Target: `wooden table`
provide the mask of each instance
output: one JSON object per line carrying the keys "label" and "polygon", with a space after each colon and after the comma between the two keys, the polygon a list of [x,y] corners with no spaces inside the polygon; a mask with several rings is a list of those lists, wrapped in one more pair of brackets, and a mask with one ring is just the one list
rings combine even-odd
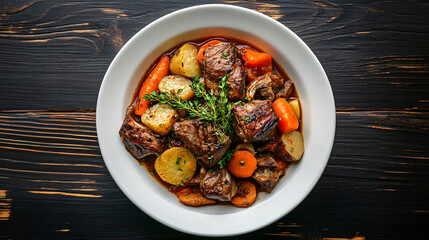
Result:
{"label": "wooden table", "polygon": [[[196,3],[165,1],[81,1],[5,0],[0,2],[0,238],[8,239],[85,238],[104,238],[197,239],[193,236],[175,231],[150,218],[131,203],[119,189],[107,171],[98,147],[95,125],[96,98],[104,73],[117,52],[137,31],[161,16]],[[237,238],[273,239],[282,237],[312,239],[422,239],[429,234],[429,156],[428,151],[429,141],[429,4],[417,1],[291,1],[284,3],[277,1],[219,1],[224,3],[242,6],[264,13],[281,22],[301,37],[315,53],[324,67],[332,85],[337,107],[337,129],[334,147],[327,167],[318,184],[308,197],[291,213],[265,228]]]}

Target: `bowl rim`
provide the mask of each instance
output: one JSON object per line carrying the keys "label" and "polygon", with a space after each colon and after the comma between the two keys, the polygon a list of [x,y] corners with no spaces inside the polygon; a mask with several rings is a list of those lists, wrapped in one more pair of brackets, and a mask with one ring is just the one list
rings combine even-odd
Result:
{"label": "bowl rim", "polygon": [[[101,154],[109,172],[115,182],[124,194],[139,208],[148,215],[159,222],[176,230],[191,234],[203,236],[231,236],[255,231],[264,227],[276,221],[290,212],[305,199],[315,186],[325,169],[331,153],[334,141],[336,124],[336,118],[335,103],[331,86],[324,70],[317,58],[307,45],[294,33],[284,25],[268,16],[253,10],[247,8],[225,4],[203,4],[177,10],[157,19],[138,31],[122,48],[117,54],[109,66],[103,79],[97,100],[96,122],[97,134]],[[319,71],[324,82],[323,84],[328,87],[326,90],[330,99],[327,99],[330,104],[330,108],[327,114],[331,120],[329,128],[331,131],[326,141],[327,144],[325,148],[327,150],[322,158],[323,161],[321,167],[309,185],[296,201],[290,205],[288,209],[281,211],[275,216],[265,219],[257,224],[257,226],[252,228],[244,228],[232,231],[224,232],[228,229],[222,229],[225,231],[220,233],[214,232],[203,232],[199,229],[192,229],[177,225],[158,216],[143,206],[132,195],[133,193],[128,191],[126,186],[122,184],[120,177],[115,171],[108,160],[108,151],[105,145],[102,130],[103,126],[102,121],[102,116],[99,110],[103,108],[103,101],[105,97],[106,82],[113,70],[113,66],[117,64],[127,48],[132,45],[140,36],[144,34],[145,29],[149,29],[165,21],[174,16],[178,15],[187,14],[196,11],[212,9],[227,9],[245,13],[261,19],[275,25],[285,31],[299,44],[305,49],[307,56],[311,58],[312,62],[318,66],[317,72]]]}

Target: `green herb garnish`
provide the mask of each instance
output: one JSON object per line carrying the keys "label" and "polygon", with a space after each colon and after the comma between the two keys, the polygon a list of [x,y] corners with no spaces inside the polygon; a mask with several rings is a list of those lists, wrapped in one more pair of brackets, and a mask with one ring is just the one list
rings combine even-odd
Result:
{"label": "green herb garnish", "polygon": [[209,124],[212,123],[215,129],[215,133],[221,144],[224,144],[223,134],[225,134],[232,137],[234,131],[232,125],[232,116],[233,118],[232,108],[233,104],[228,102],[227,93],[230,87],[226,80],[230,77],[226,75],[220,79],[219,86],[219,97],[217,98],[214,94],[213,90],[207,91],[204,84],[199,83],[199,78],[194,78],[193,82],[190,86],[194,93],[197,100],[187,101],[179,98],[175,92],[171,93],[170,92],[160,93],[153,91],[149,94],[144,95],[144,99],[152,101],[157,101],[163,104],[169,104],[170,107],[176,109],[183,109],[188,111],[190,118],[199,118]]}
{"label": "green herb garnish", "polygon": [[222,157],[220,161],[218,162],[219,168],[222,168],[226,166],[228,161],[233,157],[234,151],[231,149],[229,149],[226,154]]}

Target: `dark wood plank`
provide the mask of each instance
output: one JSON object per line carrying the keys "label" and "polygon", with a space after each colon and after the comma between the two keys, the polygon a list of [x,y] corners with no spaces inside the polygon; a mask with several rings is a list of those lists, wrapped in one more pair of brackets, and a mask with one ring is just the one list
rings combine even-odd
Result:
{"label": "dark wood plank", "polygon": [[[59,0],[49,1],[24,0],[20,1],[5,0],[0,2],[0,110],[69,109],[91,109],[95,107],[98,90],[107,67],[120,48],[140,29],[156,19],[175,10],[194,5],[196,2],[148,1],[117,1],[101,2],[76,0],[64,2]],[[316,54],[326,70],[334,91],[337,106],[342,109],[410,109],[429,110],[427,91],[428,85],[427,79],[429,66],[429,44],[428,40],[429,5],[423,1],[331,1],[305,1],[285,2],[277,1],[216,1],[246,7],[267,14],[290,28],[300,36]],[[200,4],[213,2],[204,0],[197,3]]]}
{"label": "dark wood plank", "polygon": [[[193,239],[199,238],[178,232],[162,225],[144,214],[123,195],[111,178],[100,155],[95,132],[95,113],[69,112],[40,112],[24,113],[0,113],[0,237],[7,238],[114,238]],[[240,239],[256,238],[261,239],[274,239],[287,237],[301,239],[315,238],[392,239],[420,238],[429,234],[426,226],[429,222],[429,174],[428,154],[429,114],[424,112],[380,111],[337,112],[337,129],[334,149],[324,174],[314,190],[295,210],[275,223],[256,232],[237,237]]]}

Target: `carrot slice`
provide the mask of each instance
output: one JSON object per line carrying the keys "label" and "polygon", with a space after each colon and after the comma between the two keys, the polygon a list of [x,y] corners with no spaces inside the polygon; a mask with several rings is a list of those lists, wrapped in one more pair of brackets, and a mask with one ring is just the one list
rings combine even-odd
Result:
{"label": "carrot slice", "polygon": [[253,154],[251,152],[244,150],[245,151],[242,150],[234,152],[233,156],[228,163],[228,169],[234,176],[244,178],[250,177],[256,169],[257,167],[257,161]]}
{"label": "carrot slice", "polygon": [[244,48],[241,52],[245,67],[248,69],[248,77],[247,81],[250,82],[255,78],[268,72],[272,72],[273,71],[272,64],[272,56],[266,53],[261,53],[248,48]]}
{"label": "carrot slice", "polygon": [[160,82],[163,77],[168,75],[169,71],[169,68],[170,58],[166,56],[163,56],[155,67],[151,72],[144,82],[139,92],[139,94],[136,105],[135,112],[136,115],[141,116],[147,109],[149,105],[150,101],[144,99],[143,97],[153,91],[157,91],[158,90],[158,86]]}
{"label": "carrot slice", "polygon": [[235,196],[231,199],[231,203],[236,206],[239,207],[243,207],[243,208],[251,206],[254,202],[256,198],[257,194],[255,185],[249,181],[247,180],[243,180],[239,182],[239,187]]}
{"label": "carrot slice", "polygon": [[282,98],[279,98],[273,102],[273,106],[274,110],[276,113],[280,118],[280,120],[277,126],[278,126],[279,130],[284,134],[286,134],[298,129],[299,125],[299,122],[292,108],[289,104],[286,99]]}
{"label": "carrot slice", "polygon": [[210,41],[201,46],[197,54],[197,58],[200,63],[202,63],[202,61],[204,58],[204,51],[209,47],[223,42],[218,40],[213,40],[211,41]]}
{"label": "carrot slice", "polygon": [[177,197],[178,197],[180,202],[186,205],[193,206],[199,206],[208,205],[216,203],[214,200],[205,198],[199,190],[192,189],[188,187],[177,193]]}

